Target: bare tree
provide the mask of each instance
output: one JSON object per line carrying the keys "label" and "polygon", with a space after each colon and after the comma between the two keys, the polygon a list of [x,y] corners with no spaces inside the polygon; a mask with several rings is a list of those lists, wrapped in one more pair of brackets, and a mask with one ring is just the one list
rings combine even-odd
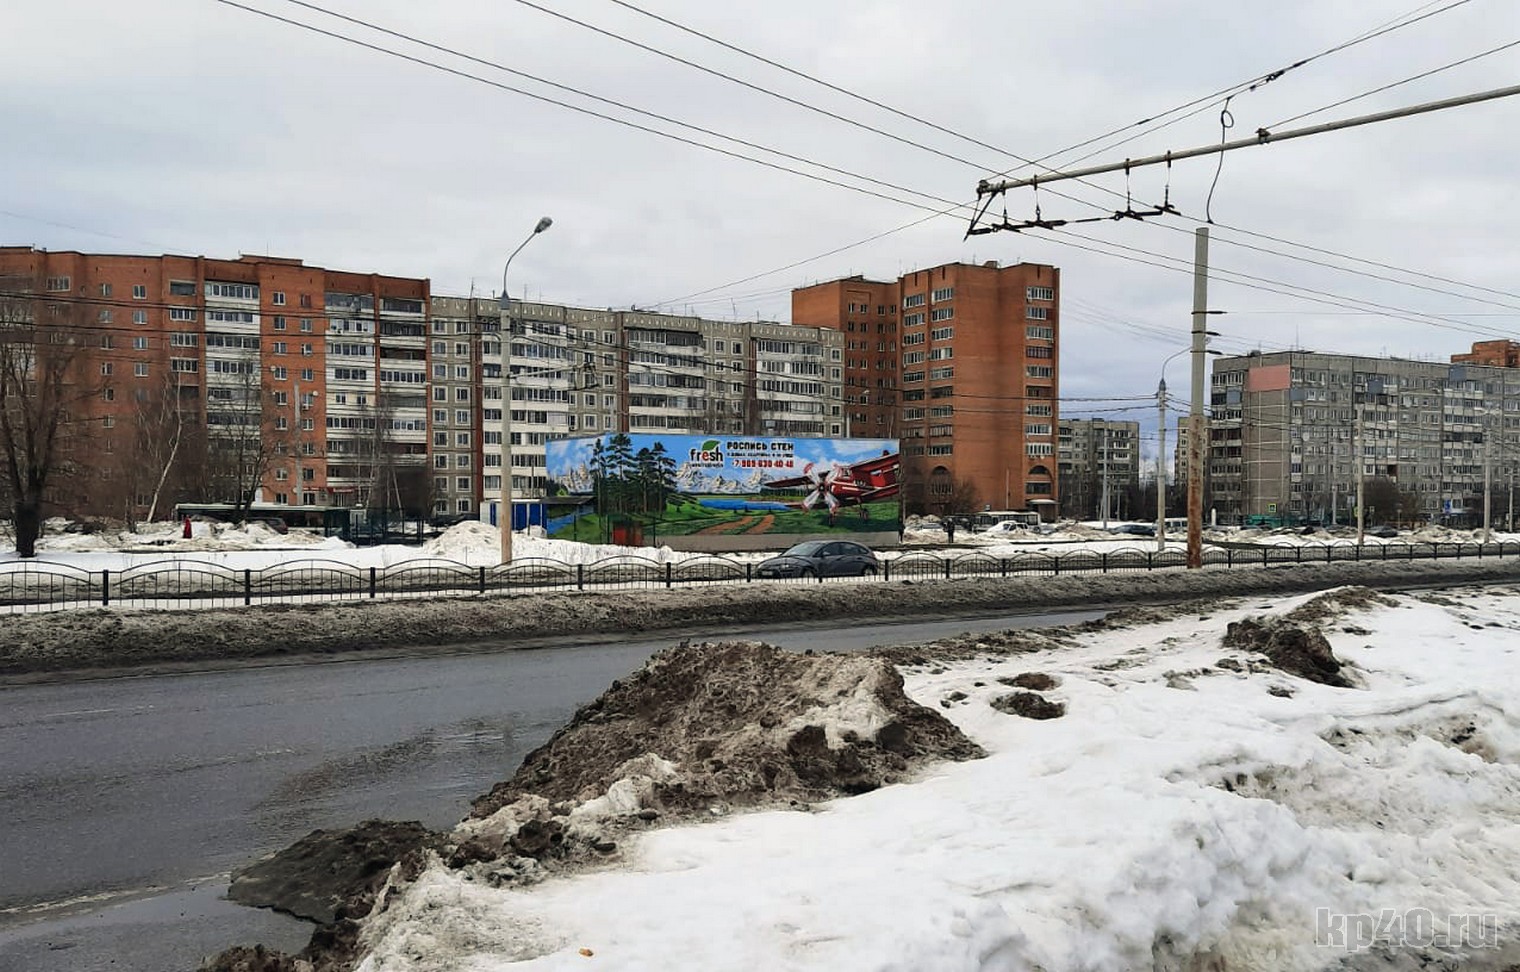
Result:
{"label": "bare tree", "polygon": [[81,376],[79,367],[84,350],[82,337],[70,324],[70,311],[64,302],[49,305],[37,296],[34,280],[13,277],[0,280],[0,448],[3,452],[6,490],[12,504],[17,552],[23,557],[33,557],[41,529],[45,502],[72,465],[71,445],[84,425],[76,412],[86,398],[98,390]]}
{"label": "bare tree", "polygon": [[197,459],[202,457],[204,442],[197,398],[186,394],[199,391],[199,383],[185,383],[184,375],[171,364],[162,374],[162,379],[136,402],[132,416],[131,440],[120,475],[128,485],[127,516],[129,527],[136,516],[139,497],[147,497],[145,520],[151,522],[172,505],[172,498],[186,494],[196,473]]}
{"label": "bare tree", "polygon": [[277,463],[295,445],[289,417],[292,413],[288,405],[281,407],[276,392],[265,388],[259,366],[259,356],[255,350],[236,359],[232,382],[208,384],[207,393],[207,472],[210,491],[218,500],[233,504],[233,518],[243,522],[264,480]]}

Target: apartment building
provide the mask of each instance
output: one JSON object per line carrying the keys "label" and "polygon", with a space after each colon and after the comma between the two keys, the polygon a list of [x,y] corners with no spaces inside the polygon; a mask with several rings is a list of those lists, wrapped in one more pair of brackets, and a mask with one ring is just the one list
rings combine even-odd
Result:
{"label": "apartment building", "polygon": [[[636,310],[603,310],[511,300],[504,318],[510,326],[511,454],[513,496],[520,501],[545,495],[545,442],[566,436],[616,432],[718,433],[790,436],[836,436],[843,433],[841,380],[843,336],[834,331],[767,322],[730,322]],[[481,518],[495,522],[501,498],[501,344],[488,340],[482,350],[482,437]]]}
{"label": "apartment building", "polygon": [[401,493],[426,465],[425,344],[429,281],[328,270],[288,258],[246,255],[232,261],[193,256],[109,255],[0,246],[0,278],[29,291],[45,316],[78,332],[80,351],[99,387],[75,404],[74,424],[92,431],[87,475],[71,483],[73,508],[114,515],[145,513],[158,478],[146,466],[169,427],[183,427],[183,451],[173,453],[172,491],[199,499],[230,499],[239,492],[270,503],[350,505]]}
{"label": "apartment building", "polygon": [[892,434],[901,439],[906,503],[910,510],[942,512],[952,505],[1039,509],[1048,519],[1055,516],[1058,493],[1056,429],[1058,423],[1059,269],[1030,263],[1003,267],[995,261],[978,265],[954,263],[908,273],[889,283],[855,277],[799,288],[793,292],[793,322],[842,332],[846,341],[845,403],[851,434]]}
{"label": "apartment building", "polygon": [[1379,484],[1380,503],[1399,503],[1399,518],[1470,524],[1482,516],[1485,463],[1497,496],[1520,469],[1520,369],[1495,365],[1433,362],[1292,351],[1215,359],[1211,379],[1212,416],[1209,425],[1209,501],[1223,523],[1257,515],[1344,521],[1353,516],[1357,479]]}
{"label": "apartment building", "polygon": [[1136,514],[1134,508],[1140,477],[1139,422],[1103,419],[1072,419],[1061,421],[1058,427],[1058,458],[1060,501],[1062,516],[1080,519],[1130,518]]}
{"label": "apartment building", "polygon": [[[499,463],[500,414],[493,433],[486,433],[480,393],[489,382],[499,387],[500,310],[497,300],[436,296],[432,298],[429,331],[429,462],[432,472],[433,513],[437,516],[473,516],[478,513],[483,487],[485,435],[492,434]],[[488,348],[492,363],[485,367]]]}

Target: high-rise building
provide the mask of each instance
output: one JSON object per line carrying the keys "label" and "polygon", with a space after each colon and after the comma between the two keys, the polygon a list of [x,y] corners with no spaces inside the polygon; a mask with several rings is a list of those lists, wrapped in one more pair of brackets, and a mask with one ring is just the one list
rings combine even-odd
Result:
{"label": "high-rise building", "polygon": [[851,434],[892,434],[902,440],[905,502],[911,512],[969,512],[969,508],[1035,509],[1053,519],[1057,505],[1056,428],[1058,422],[1059,270],[1046,265],[1025,264],[1003,267],[991,262],[979,265],[953,263],[906,274],[889,283],[855,277],[799,288],[793,292],[793,322],[837,330],[845,336],[844,401]]}
{"label": "high-rise building", "polygon": [[1378,498],[1365,501],[1386,516],[1397,503],[1399,519],[1472,523],[1481,516],[1486,464],[1496,497],[1520,469],[1520,369],[1489,365],[1435,362],[1293,351],[1215,359],[1212,370],[1209,433],[1209,500],[1223,523],[1254,516],[1346,521],[1353,515],[1358,477]]}
{"label": "high-rise building", "polygon": [[143,515],[156,499],[159,514],[173,505],[158,483],[177,495],[294,504],[360,504],[413,491],[426,463],[425,344],[428,280],[326,270],[294,259],[248,255],[232,261],[186,256],[106,255],[0,246],[0,293],[78,336],[78,350],[95,382],[71,404],[70,422],[91,430],[91,453],[78,459],[90,474],[72,482],[74,509],[112,515]]}
{"label": "high-rise building", "polygon": [[1139,483],[1139,424],[1135,421],[1099,419],[1064,419],[1059,423],[1058,450],[1060,499],[1062,516],[1080,519],[1130,518],[1138,514],[1133,508]]}

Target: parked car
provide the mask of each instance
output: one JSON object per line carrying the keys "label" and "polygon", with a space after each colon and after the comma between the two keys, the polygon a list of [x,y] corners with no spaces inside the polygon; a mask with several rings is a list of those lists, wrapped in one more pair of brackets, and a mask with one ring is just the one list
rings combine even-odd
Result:
{"label": "parked car", "polygon": [[1155,536],[1155,527],[1148,524],[1128,523],[1115,525],[1109,527],[1109,532],[1117,535],[1140,536]]}
{"label": "parked car", "polygon": [[870,549],[856,542],[832,540],[812,540],[798,543],[777,556],[761,562],[757,567],[757,575],[762,578],[861,576],[875,575],[879,569],[878,559]]}
{"label": "parked car", "polygon": [[1393,527],[1385,524],[1366,528],[1365,533],[1370,536],[1387,539],[1390,538],[1395,538],[1399,536],[1399,531]]}

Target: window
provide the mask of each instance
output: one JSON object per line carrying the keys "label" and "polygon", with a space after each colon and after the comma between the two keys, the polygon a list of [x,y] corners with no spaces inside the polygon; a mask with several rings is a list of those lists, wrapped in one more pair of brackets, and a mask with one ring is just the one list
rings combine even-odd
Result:
{"label": "window", "polygon": [[275,469],[275,480],[282,482],[288,480],[288,470],[283,468]]}
{"label": "window", "polygon": [[470,488],[471,479],[465,475],[461,477],[456,477],[456,489],[460,491],[468,491]]}
{"label": "window", "polygon": [[277,306],[283,306],[286,302],[286,297],[284,293],[279,291],[272,292],[272,303]]}
{"label": "window", "polygon": [[100,374],[108,376],[113,373],[113,362],[102,362],[100,369]]}
{"label": "window", "polygon": [[1025,434],[1029,436],[1049,436],[1051,433],[1051,425],[1044,423],[1036,423],[1034,424],[1026,424],[1025,430]]}
{"label": "window", "polygon": [[945,288],[938,288],[933,290],[931,296],[931,300],[935,302],[948,301],[953,299],[953,288],[947,287]]}
{"label": "window", "polygon": [[1053,356],[1053,348],[1042,346],[1031,346],[1026,348],[1026,357],[1033,359],[1051,359]]}
{"label": "window", "polygon": [[109,309],[102,309],[99,313],[98,318],[100,323],[111,323],[113,319],[113,312]]}
{"label": "window", "polygon": [[931,330],[931,336],[933,340],[938,341],[951,340],[954,336],[954,327],[940,327]]}
{"label": "window", "polygon": [[924,315],[922,312],[904,315],[902,323],[904,327],[909,327],[923,324],[925,319]]}
{"label": "window", "polygon": [[287,327],[286,317],[280,316],[275,316],[273,319],[273,329],[277,331],[285,331]]}
{"label": "window", "polygon": [[139,337],[134,337],[132,341],[132,346],[133,350],[144,351],[149,349],[149,339],[143,335]]}
{"label": "window", "polygon": [[1026,308],[1026,319],[1033,320],[1049,320],[1049,308],[1031,306]]}
{"label": "window", "polygon": [[448,399],[447,388],[439,386],[433,388],[432,393],[433,400],[437,402],[446,402]]}
{"label": "window", "polygon": [[929,360],[947,360],[953,358],[953,348],[949,347],[936,347],[929,352]]}
{"label": "window", "polygon": [[1054,454],[1054,445],[1051,443],[1026,443],[1026,456],[1050,456]]}
{"label": "window", "polygon": [[308,467],[303,467],[301,471],[303,481],[314,481],[315,477],[315,469]]}
{"label": "window", "polygon": [[99,285],[99,295],[102,297],[112,297],[112,285],[109,283],[103,283]]}
{"label": "window", "polygon": [[132,289],[132,298],[139,300],[146,299],[147,295],[147,289],[145,285],[134,285]]}
{"label": "window", "polygon": [[172,296],[188,296],[192,297],[196,295],[196,287],[193,282],[183,281],[171,281],[169,285],[169,291]]}
{"label": "window", "polygon": [[459,447],[470,447],[470,432],[457,432],[455,435],[455,445]]}
{"label": "window", "polygon": [[186,308],[174,307],[169,309],[169,317],[171,321],[194,321],[196,318],[196,311],[192,308]]}
{"label": "window", "polygon": [[447,376],[447,366],[440,363],[435,363],[432,370],[433,378],[438,379],[445,379]]}
{"label": "window", "polygon": [[259,288],[255,285],[207,282],[205,286],[205,292],[207,297],[249,300],[257,300],[259,296]]}
{"label": "window", "polygon": [[308,342],[301,345],[301,354],[304,356],[313,356],[313,345]]}
{"label": "window", "polygon": [[314,431],[314,418],[302,418],[300,424],[300,426],[303,431]]}
{"label": "window", "polygon": [[445,454],[441,454],[434,457],[434,468],[441,469],[448,469],[448,456]]}
{"label": "window", "polygon": [[937,308],[932,311],[930,317],[931,321],[937,322],[951,319],[954,315],[954,307],[946,307],[944,308]]}
{"label": "window", "polygon": [[288,407],[289,403],[289,397],[287,392],[283,391],[276,391],[273,396],[275,406]]}
{"label": "window", "polygon": [[103,428],[110,429],[115,427],[115,420],[113,416],[105,416],[103,420]]}
{"label": "window", "polygon": [[312,320],[308,318],[302,318],[299,323],[300,331],[304,333],[311,333],[313,330]]}
{"label": "window", "polygon": [[461,402],[466,402],[470,401],[470,389],[467,387],[460,387],[455,389],[455,400]]}
{"label": "window", "polygon": [[280,381],[288,380],[289,375],[288,370],[285,366],[273,366],[271,369],[273,379]]}
{"label": "window", "polygon": [[145,378],[149,376],[149,362],[136,362],[134,365],[134,376],[140,378]]}
{"label": "window", "polygon": [[100,343],[100,347],[105,350],[109,350],[113,348],[114,342],[111,335],[105,335],[101,337]]}
{"label": "window", "polygon": [[114,388],[110,387],[103,388],[102,395],[104,401],[115,401],[115,395]]}
{"label": "window", "polygon": [[1026,376],[1032,378],[1048,378],[1052,377],[1052,366],[1028,365],[1026,368]]}
{"label": "window", "polygon": [[303,368],[301,371],[301,381],[314,381],[314,369],[310,368]]}
{"label": "window", "polygon": [[140,325],[146,325],[148,322],[147,312],[142,310],[136,310],[132,312],[132,323]]}
{"label": "window", "polygon": [[1044,325],[1028,325],[1026,328],[1026,338],[1031,339],[1054,340],[1054,328]]}
{"label": "window", "polygon": [[1050,287],[1040,286],[1029,286],[1026,291],[1026,299],[1030,301],[1050,301],[1054,299],[1055,295],[1054,289]]}
{"label": "window", "polygon": [[470,413],[466,410],[457,410],[455,413],[455,424],[469,424],[470,420]]}
{"label": "window", "polygon": [[906,296],[903,301],[903,305],[904,309],[923,306],[925,303],[925,295],[922,293]]}
{"label": "window", "polygon": [[199,361],[195,359],[177,358],[171,358],[171,372],[183,374],[197,373]]}
{"label": "window", "polygon": [[954,378],[954,370],[953,366],[944,366],[930,369],[929,376],[930,380],[942,380]]}
{"label": "window", "polygon": [[67,276],[60,276],[46,278],[46,290],[50,292],[65,292],[71,290],[71,278]]}
{"label": "window", "polygon": [[284,354],[288,353],[288,344],[284,341],[273,341],[270,349],[273,354]]}

